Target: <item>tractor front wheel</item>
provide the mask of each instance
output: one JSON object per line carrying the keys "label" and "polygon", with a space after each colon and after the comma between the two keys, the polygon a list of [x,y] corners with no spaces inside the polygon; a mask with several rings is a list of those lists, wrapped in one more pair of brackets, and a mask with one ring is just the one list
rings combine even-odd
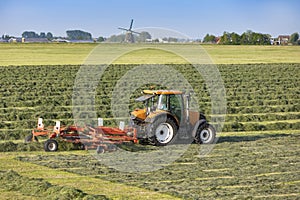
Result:
{"label": "tractor front wheel", "polygon": [[156,120],[150,126],[150,133],[151,137],[149,138],[151,143],[155,144],[157,146],[164,146],[170,143],[173,139],[177,133],[177,127],[175,123],[172,119],[169,118],[165,119],[162,117],[161,117]]}
{"label": "tractor front wheel", "polygon": [[50,139],[46,141],[44,145],[44,150],[48,152],[54,152],[58,150],[58,145],[57,141],[53,139]]}

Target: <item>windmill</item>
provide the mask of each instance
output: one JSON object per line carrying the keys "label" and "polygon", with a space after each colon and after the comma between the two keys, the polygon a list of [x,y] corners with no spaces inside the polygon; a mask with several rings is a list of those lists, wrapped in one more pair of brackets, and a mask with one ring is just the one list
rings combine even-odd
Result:
{"label": "windmill", "polygon": [[123,30],[125,30],[126,31],[125,42],[130,43],[134,43],[134,38],[133,33],[137,34],[141,34],[132,30],[133,23],[133,19],[132,18],[131,23],[129,29],[119,27],[118,29]]}

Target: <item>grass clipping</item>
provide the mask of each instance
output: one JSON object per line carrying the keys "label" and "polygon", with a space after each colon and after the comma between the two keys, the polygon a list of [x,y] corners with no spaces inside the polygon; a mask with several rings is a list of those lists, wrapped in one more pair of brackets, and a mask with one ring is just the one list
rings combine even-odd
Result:
{"label": "grass clipping", "polygon": [[8,171],[0,171],[0,179],[1,183],[0,188],[9,191],[17,191],[22,193],[22,194],[34,197],[40,197],[44,199],[101,199],[109,199],[103,195],[91,195],[87,194],[80,190],[71,187],[61,186],[57,186],[53,185],[46,181],[42,179],[36,179],[24,177],[20,175],[14,171],[10,170]]}

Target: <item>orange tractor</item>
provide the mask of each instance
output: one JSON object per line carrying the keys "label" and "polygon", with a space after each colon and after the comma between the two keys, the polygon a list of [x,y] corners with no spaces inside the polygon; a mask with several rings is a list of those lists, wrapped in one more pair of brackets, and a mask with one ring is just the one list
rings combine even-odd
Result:
{"label": "orange tractor", "polygon": [[137,102],[143,103],[143,108],[138,108],[131,112],[130,117],[130,123],[128,127],[121,126],[118,128],[104,127],[100,117],[98,120],[98,126],[94,127],[90,125],[85,125],[85,127],[79,127],[75,125],[66,127],[61,127],[59,121],[56,122],[56,127],[45,129],[41,118],[39,118],[37,128],[31,131],[33,133],[25,138],[25,142],[36,140],[38,136],[46,136],[49,138],[45,143],[44,147],[45,151],[56,151],[58,148],[58,143],[55,139],[59,138],[65,141],[80,145],[82,149],[87,149],[92,148],[97,149],[98,154],[117,148],[112,144],[118,144],[126,142],[138,143],[146,143],[159,146],[164,146],[172,143],[185,141],[194,142],[201,144],[210,144],[215,142],[216,136],[216,132],[212,125],[208,123],[204,115],[198,112],[189,110],[190,95],[185,95],[182,91],[168,90],[143,90],[143,96],[136,99]]}
{"label": "orange tractor", "polygon": [[178,141],[182,141],[186,139],[193,140],[197,143],[202,144],[209,144],[214,143],[216,136],[216,132],[213,126],[208,123],[205,116],[198,112],[192,111],[189,109],[190,105],[190,95],[185,95],[183,92],[174,90],[143,90],[143,95],[135,100],[139,102],[143,102],[144,107],[140,109],[135,109],[131,114],[131,127],[137,128],[137,135],[138,139],[155,145],[162,146]]}

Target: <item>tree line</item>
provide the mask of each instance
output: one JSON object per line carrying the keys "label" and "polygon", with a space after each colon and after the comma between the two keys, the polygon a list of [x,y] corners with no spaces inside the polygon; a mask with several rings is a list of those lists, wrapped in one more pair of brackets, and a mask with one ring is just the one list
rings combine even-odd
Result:
{"label": "tree line", "polygon": [[[227,45],[270,45],[272,41],[272,38],[270,34],[266,34],[258,33],[248,30],[240,35],[234,32],[227,32],[225,31],[222,36],[218,37],[214,35],[206,34],[202,42],[205,43],[215,43]],[[299,37],[299,34],[297,33],[293,33],[289,38],[289,43],[294,44],[298,44],[299,46],[300,42],[298,41]]]}
{"label": "tree line", "polygon": [[[25,38],[46,38],[50,40],[57,38],[62,38],[70,40],[93,40],[92,35],[91,33],[80,30],[68,30],[66,31],[67,37],[54,37],[52,33],[50,32],[47,33],[43,32],[39,34],[33,31],[25,31],[22,33],[22,37]],[[107,38],[101,36],[94,39],[98,42],[108,41],[111,42],[123,42],[125,39],[125,34],[121,34],[119,35],[113,35]],[[151,39],[151,37],[150,33],[146,32],[142,32],[138,35],[134,35],[134,40],[138,42],[146,42],[147,39]],[[5,35],[2,36],[3,39],[8,38],[11,36]]]}
{"label": "tree line", "polygon": [[25,31],[22,33],[22,37],[25,38],[45,38],[49,39],[49,40],[53,38],[53,34],[50,32],[47,33],[47,34],[44,32],[42,32],[39,34],[33,31]]}
{"label": "tree line", "polygon": [[[222,36],[218,37],[212,34],[206,34],[201,43],[221,44],[226,45],[269,45],[273,43],[274,38],[272,38],[270,34],[266,34],[254,32],[250,30],[248,30],[240,35],[234,32],[229,32],[225,31]],[[124,42],[126,35],[124,34],[117,35],[113,35],[107,38],[101,36],[97,38],[93,38],[91,33],[80,30],[66,30],[67,37],[59,37],[61,36],[56,37],[50,32],[42,32],[39,34],[33,31],[25,31],[21,34],[23,38],[46,38],[49,40],[60,38],[71,40],[94,40],[98,42],[104,42],[102,41],[113,42]],[[138,35],[134,34],[134,41],[139,42],[145,42],[149,40],[156,42],[160,42],[159,39],[152,40],[150,33],[146,32],[142,32]],[[288,43],[296,45],[300,45],[299,36],[297,32],[290,35],[289,38]],[[164,42],[178,42],[182,41],[178,38],[166,37],[161,39]],[[7,40],[15,37],[7,35],[2,35],[2,39]],[[196,40],[199,42],[200,40]]]}

